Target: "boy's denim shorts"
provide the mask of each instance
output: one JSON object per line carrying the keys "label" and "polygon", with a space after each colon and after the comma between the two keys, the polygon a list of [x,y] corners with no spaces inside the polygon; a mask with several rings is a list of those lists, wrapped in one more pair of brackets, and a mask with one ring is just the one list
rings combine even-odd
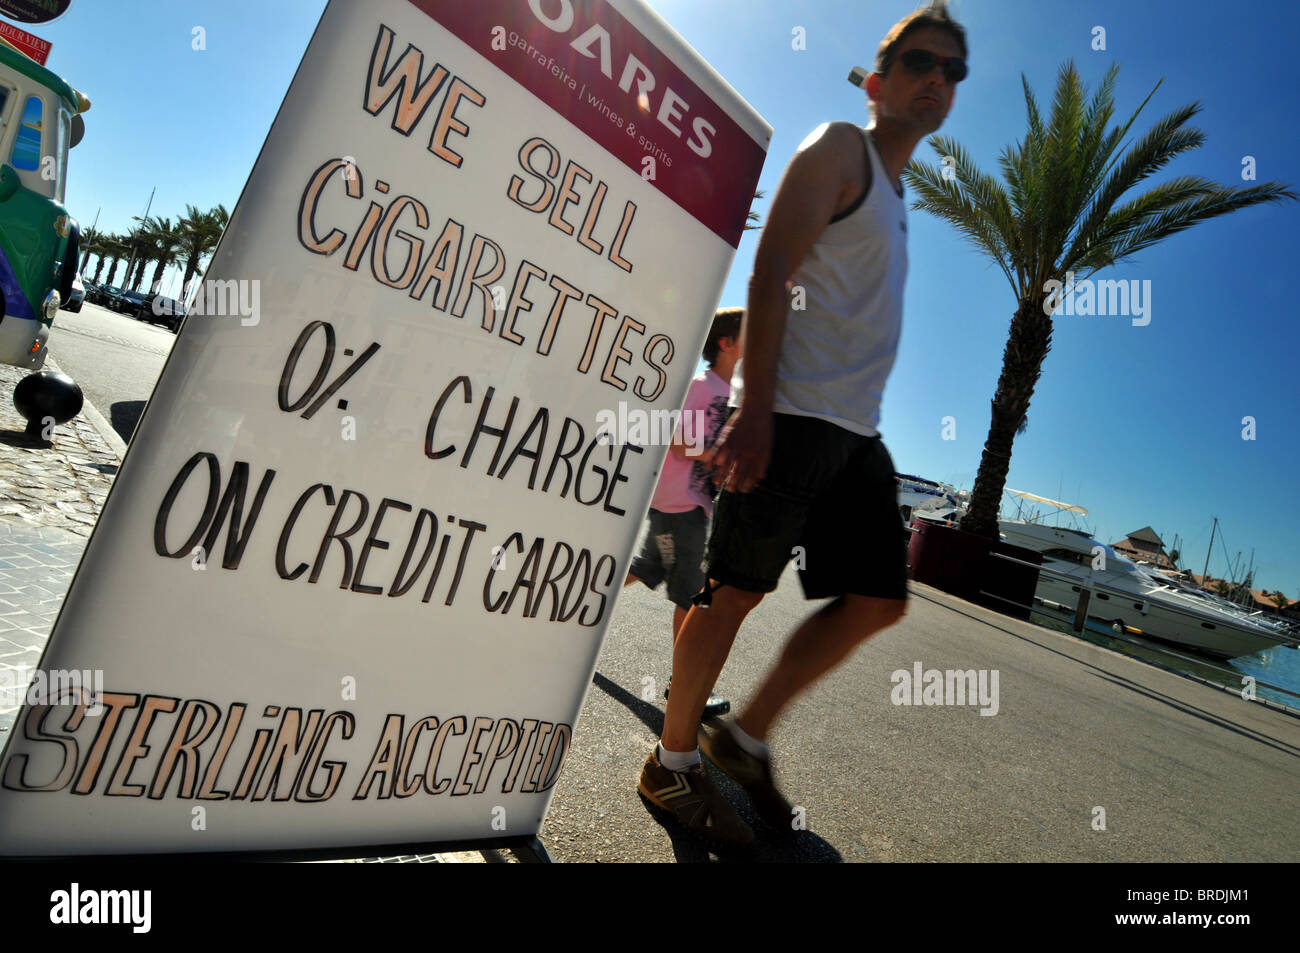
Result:
{"label": "boy's denim shorts", "polygon": [[629,571],[653,590],[666,580],[668,598],[679,607],[689,610],[692,598],[705,584],[703,558],[709,517],[702,506],[686,512],[668,513],[649,509],[649,529],[639,553],[632,561]]}

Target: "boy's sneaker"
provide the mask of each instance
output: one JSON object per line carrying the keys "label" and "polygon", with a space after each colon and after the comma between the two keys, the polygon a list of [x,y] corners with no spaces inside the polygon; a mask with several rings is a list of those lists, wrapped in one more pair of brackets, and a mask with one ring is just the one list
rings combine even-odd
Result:
{"label": "boy's sneaker", "polygon": [[730,712],[731,706],[729,700],[711,691],[702,713],[702,719],[718,718]]}
{"label": "boy's sneaker", "polygon": [[656,745],[648,757],[641,774],[638,789],[643,798],[653,807],[672,816],[690,833],[718,847],[729,848],[746,847],[754,841],[754,833],[709,779],[702,763],[685,772],[670,771],[659,762]]}
{"label": "boy's sneaker", "polygon": [[770,761],[752,755],[739,746],[730,731],[731,719],[727,719],[719,730],[710,732],[701,727],[699,734],[699,742],[702,752],[721,770],[740,784],[749,796],[755,810],[763,821],[774,829],[788,833],[793,830],[793,808],[774,784]]}
{"label": "boy's sneaker", "polygon": [[[731,704],[728,699],[711,691],[701,716],[702,720],[717,718],[731,712]],[[665,699],[669,698],[671,682],[671,675],[663,695]]]}

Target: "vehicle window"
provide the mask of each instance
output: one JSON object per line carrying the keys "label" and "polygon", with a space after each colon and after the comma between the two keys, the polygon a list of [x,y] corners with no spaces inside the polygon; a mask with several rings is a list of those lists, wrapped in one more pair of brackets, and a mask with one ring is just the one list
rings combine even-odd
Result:
{"label": "vehicle window", "polygon": [[43,106],[42,100],[36,96],[32,96],[27,99],[21,118],[21,123],[15,141],[12,157],[12,164],[17,170],[32,171],[38,170],[42,154],[41,144],[42,138]]}
{"label": "vehicle window", "polygon": [[0,136],[1,138],[8,123],[8,108],[16,93],[16,88],[2,82],[0,82]]}
{"label": "vehicle window", "polygon": [[55,200],[61,204],[64,200],[68,155],[71,138],[71,132],[70,128],[71,118],[67,110],[60,106],[58,113],[58,136],[56,150],[56,163]]}

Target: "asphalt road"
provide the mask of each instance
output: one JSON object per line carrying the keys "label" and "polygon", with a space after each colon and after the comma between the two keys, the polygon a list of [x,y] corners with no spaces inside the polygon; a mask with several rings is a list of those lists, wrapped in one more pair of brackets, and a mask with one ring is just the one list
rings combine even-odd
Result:
{"label": "asphalt road", "polygon": [[[806,830],[785,838],[756,821],[739,788],[723,776],[720,784],[761,839],[749,861],[917,861],[1272,862],[1300,860],[1300,718],[1049,630],[993,613],[915,583],[908,613],[899,624],[877,635],[789,710],[772,741],[778,780],[792,803],[805,809]],[[675,826],[663,826],[646,811],[635,790],[640,768],[663,723],[662,690],[670,669],[670,604],[659,594],[638,587],[625,591],[616,608],[541,837],[558,861],[708,861],[712,855]],[[742,627],[717,689],[737,704],[749,695],[797,622],[819,605],[804,602],[794,571],[787,571],[777,592],[767,597]],[[919,663],[926,669],[999,671],[997,713],[983,716],[975,706],[895,705],[893,673]]]}
{"label": "asphalt road", "polygon": [[52,327],[48,345],[50,353],[61,369],[80,385],[85,396],[110,422],[116,432],[128,443],[151,394],[175,339],[174,333],[86,302],[79,314],[60,310]]}

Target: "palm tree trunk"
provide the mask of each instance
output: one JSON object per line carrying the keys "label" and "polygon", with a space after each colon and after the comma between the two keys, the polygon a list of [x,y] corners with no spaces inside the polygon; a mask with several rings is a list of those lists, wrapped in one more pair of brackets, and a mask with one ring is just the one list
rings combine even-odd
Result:
{"label": "palm tree trunk", "polygon": [[1046,356],[1051,346],[1052,318],[1043,311],[1045,296],[1036,300],[1021,300],[1012,322],[1003,360],[1003,367],[993,402],[990,427],[972,494],[968,513],[961,523],[962,530],[994,540],[998,539],[997,517],[1011,459],[1013,443],[1018,429],[1025,417]]}
{"label": "palm tree trunk", "polygon": [[161,279],[162,274],[168,262],[160,259],[157,264],[154,271],[149,288],[150,292],[160,291]]}
{"label": "palm tree trunk", "polygon": [[192,254],[187,257],[182,287],[182,297],[186,294],[190,287],[190,281],[198,269],[199,258],[199,254]]}
{"label": "palm tree trunk", "polygon": [[98,285],[100,278],[100,276],[103,270],[105,262],[104,256],[101,253],[98,258],[97,264],[92,281],[93,279]]}

